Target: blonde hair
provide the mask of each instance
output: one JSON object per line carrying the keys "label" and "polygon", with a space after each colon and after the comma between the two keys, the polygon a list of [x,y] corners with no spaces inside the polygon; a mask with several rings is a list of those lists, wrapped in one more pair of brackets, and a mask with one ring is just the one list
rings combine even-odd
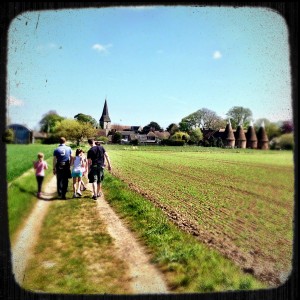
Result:
{"label": "blonde hair", "polygon": [[40,160],[44,158],[44,154],[40,152],[41,153],[38,153],[37,157],[39,158],[37,159],[41,159]]}

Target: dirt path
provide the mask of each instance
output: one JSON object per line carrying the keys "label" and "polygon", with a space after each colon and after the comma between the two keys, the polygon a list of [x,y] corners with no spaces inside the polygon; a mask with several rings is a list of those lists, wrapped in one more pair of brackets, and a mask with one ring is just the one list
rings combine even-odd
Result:
{"label": "dirt path", "polygon": [[[126,227],[118,216],[114,212],[102,196],[97,202],[97,208],[99,212],[99,216],[107,226],[108,233],[111,235],[115,242],[116,250],[120,258],[126,261],[129,269],[130,278],[132,279],[131,283],[131,287],[134,294],[169,293],[161,273],[150,263],[150,259],[141,245],[137,241],[133,235]],[[17,282],[21,285],[24,279],[26,266],[38,241],[38,237],[43,219],[46,215],[49,207],[52,201],[44,201],[52,198],[56,191],[56,179],[55,175],[45,187],[44,200],[39,200],[28,218],[24,226],[15,239],[12,249],[12,255],[13,271]]]}
{"label": "dirt path", "polygon": [[103,196],[97,201],[97,206],[101,217],[106,224],[108,232],[115,240],[115,244],[120,258],[126,259],[127,265],[128,263],[130,276],[132,280],[132,289],[135,293],[139,294],[162,293],[167,293],[168,291],[167,287],[160,272],[155,267],[149,263],[150,259],[149,257],[130,231],[126,228],[120,218],[115,213],[104,199]]}

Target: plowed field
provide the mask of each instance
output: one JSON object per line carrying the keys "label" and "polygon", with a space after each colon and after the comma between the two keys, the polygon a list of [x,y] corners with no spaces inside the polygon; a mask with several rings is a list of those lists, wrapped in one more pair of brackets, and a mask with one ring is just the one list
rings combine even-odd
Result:
{"label": "plowed field", "polygon": [[292,152],[267,151],[252,151],[222,150],[209,152],[163,151],[142,151],[138,148],[120,148],[119,150],[107,149],[112,162],[114,174],[163,210],[178,226],[196,236],[200,241],[209,245],[234,261],[243,268],[245,272],[251,273],[271,285],[276,285],[285,280],[291,270],[293,230],[294,195],[294,177],[293,156]]}

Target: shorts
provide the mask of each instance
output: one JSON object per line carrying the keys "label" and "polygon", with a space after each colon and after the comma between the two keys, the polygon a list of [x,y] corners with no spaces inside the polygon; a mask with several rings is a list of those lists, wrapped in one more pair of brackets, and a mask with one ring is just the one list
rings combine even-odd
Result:
{"label": "shorts", "polygon": [[81,171],[77,172],[79,171],[75,172],[77,171],[72,171],[71,176],[72,174],[72,178],[81,177],[82,177],[82,172]]}
{"label": "shorts", "polygon": [[88,175],[89,183],[91,183],[95,182],[100,183],[104,178],[104,170],[102,166],[97,166],[91,166],[91,169]]}

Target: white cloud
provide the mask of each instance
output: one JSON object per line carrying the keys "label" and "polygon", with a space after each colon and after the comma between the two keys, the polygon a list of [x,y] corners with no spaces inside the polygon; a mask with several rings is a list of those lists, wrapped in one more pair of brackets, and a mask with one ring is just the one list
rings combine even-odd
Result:
{"label": "white cloud", "polygon": [[108,53],[108,49],[113,46],[111,45],[113,44],[102,45],[97,43],[98,44],[94,44],[92,47],[92,49],[98,52],[103,53]]}
{"label": "white cloud", "polygon": [[7,105],[10,106],[23,106],[24,104],[24,102],[23,101],[12,96],[9,96],[7,99]]}
{"label": "white cloud", "polygon": [[213,59],[221,59],[222,57],[222,55],[220,51],[215,51],[213,54]]}
{"label": "white cloud", "polygon": [[57,49],[58,47],[58,45],[54,43],[48,43],[46,44],[38,45],[37,48],[38,51],[43,51],[53,49]]}

